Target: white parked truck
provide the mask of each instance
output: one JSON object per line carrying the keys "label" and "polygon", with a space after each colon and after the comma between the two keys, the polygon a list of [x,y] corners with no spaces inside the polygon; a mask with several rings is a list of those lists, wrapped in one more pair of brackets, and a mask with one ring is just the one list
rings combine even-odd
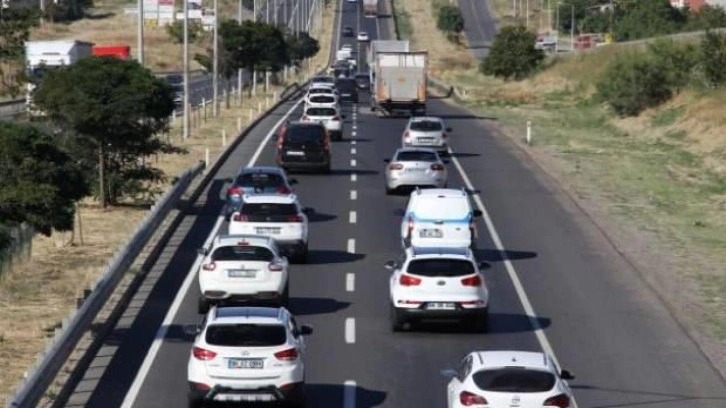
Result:
{"label": "white parked truck", "polygon": [[365,17],[374,18],[376,18],[378,13],[378,0],[363,0],[363,4],[364,14]]}
{"label": "white parked truck", "polygon": [[427,90],[428,51],[418,51],[416,52],[376,52],[374,65],[375,77],[371,84],[371,99],[370,104],[371,108],[379,117],[392,115],[397,111],[409,112],[413,115],[418,113],[426,115]]}
{"label": "white parked truck", "polygon": [[70,65],[82,58],[93,55],[93,43],[74,40],[58,40],[54,41],[27,41],[25,44],[25,66],[28,79],[26,99],[26,103],[29,113],[33,115],[42,114],[34,109],[32,102],[32,93],[41,82],[48,71],[60,67]]}

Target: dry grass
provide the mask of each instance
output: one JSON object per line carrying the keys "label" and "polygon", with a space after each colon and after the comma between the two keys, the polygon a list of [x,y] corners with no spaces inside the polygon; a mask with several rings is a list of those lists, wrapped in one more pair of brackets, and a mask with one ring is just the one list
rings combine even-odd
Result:
{"label": "dry grass", "polygon": [[[33,241],[32,258],[28,261],[14,267],[12,272],[4,274],[0,280],[0,367],[0,395],[6,395],[11,391],[60,322],[75,305],[76,299],[101,273],[109,257],[126,241],[146,212],[145,208],[119,207],[102,210],[89,200],[81,206],[80,214],[82,223],[83,245],[78,232],[73,237],[70,233],[56,234],[52,237],[36,237]],[[211,104],[208,108],[209,119],[196,121],[188,139],[181,138],[181,119],[174,122],[168,136],[171,142],[188,150],[187,155],[162,155],[151,162],[172,177],[203,159],[208,148],[211,159],[217,158],[224,148],[221,133],[225,130],[228,144],[237,133],[238,118],[242,118],[242,126],[250,122],[250,111],[255,113],[260,101],[265,106],[265,97],[260,86],[257,99],[244,97],[241,106],[235,98],[229,110],[222,101],[219,118],[211,119]],[[318,24],[312,34],[321,37],[321,53],[311,61],[311,67],[325,67],[328,61],[333,17],[332,7],[324,11],[323,24]],[[272,87],[267,94],[279,93],[282,87]],[[304,72],[288,81],[302,81]],[[94,21],[104,27],[104,21]]]}

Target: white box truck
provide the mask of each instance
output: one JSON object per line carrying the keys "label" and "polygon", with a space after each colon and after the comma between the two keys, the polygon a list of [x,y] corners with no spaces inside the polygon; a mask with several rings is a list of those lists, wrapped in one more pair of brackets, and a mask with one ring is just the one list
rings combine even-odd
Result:
{"label": "white box truck", "polygon": [[374,80],[371,84],[371,99],[370,104],[371,108],[379,117],[386,116],[391,116],[398,111],[413,114],[426,114],[427,90],[428,51],[418,51],[416,52],[380,52],[376,53],[374,66],[375,76]]}

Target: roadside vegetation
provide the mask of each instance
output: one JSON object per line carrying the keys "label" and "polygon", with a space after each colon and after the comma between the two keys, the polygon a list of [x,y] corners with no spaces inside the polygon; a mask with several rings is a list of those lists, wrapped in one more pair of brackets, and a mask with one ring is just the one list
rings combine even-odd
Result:
{"label": "roadside vegetation", "polygon": [[[54,331],[88,286],[97,279],[112,253],[126,241],[146,212],[150,203],[165,189],[177,174],[204,159],[207,150],[212,159],[218,156],[235,135],[268,106],[287,84],[304,81],[304,75],[327,66],[333,13],[330,6],[310,32],[296,36],[261,23],[222,23],[220,70],[223,76],[240,68],[268,69],[278,73],[284,65],[311,68],[290,74],[284,84],[279,74],[269,89],[259,86],[256,95],[227,95],[226,103],[222,102],[218,116],[213,118],[211,104],[193,112],[189,139],[182,139],[181,119],[169,120],[173,106],[173,93],[168,84],[134,62],[105,58],[92,58],[52,72],[36,91],[34,103],[47,113],[45,120],[28,123],[0,122],[0,149],[9,160],[0,170],[0,247],[9,244],[9,227],[31,224],[39,234],[32,241],[32,256],[0,274],[0,363],[4,368],[0,378],[0,395],[7,395]],[[109,21],[101,19],[79,19],[71,23],[28,28],[30,39],[63,38],[89,39],[89,32],[102,33]],[[200,66],[211,66],[211,36],[205,31],[198,39],[196,54]],[[167,58],[164,50],[148,47],[147,57]],[[103,122],[118,124],[115,128],[128,130],[109,133],[103,126]],[[156,33],[170,43],[170,33],[159,27]],[[104,44],[124,43],[104,35]],[[271,36],[278,42],[276,47],[266,47]],[[235,3],[226,15],[237,16]],[[101,103],[97,95],[109,96]],[[137,95],[132,101],[123,96]],[[48,37],[37,34],[41,29]]]}
{"label": "roadside vegetation", "polygon": [[[586,51],[528,59],[534,63],[503,64],[527,54],[534,56],[534,29],[522,30],[523,16],[512,17],[510,0],[494,0],[492,7],[503,31],[489,51],[492,60],[476,61],[465,47],[429,34],[438,28],[431,16],[436,7],[432,0],[409,0],[403,7],[411,16],[414,48],[430,50],[431,75],[457,87],[465,105],[488,119],[494,135],[506,134],[565,188],[594,218],[664,299],[691,335],[697,339],[714,363],[726,369],[723,347],[726,340],[726,273],[722,266],[726,261],[726,131],[723,116],[726,38],[715,31],[691,37],[662,39],[648,43],[608,44]],[[613,15],[615,40],[638,39],[655,35],[726,26],[723,9],[705,8],[698,14],[665,7],[667,1],[647,0],[633,2]],[[611,17],[587,15],[578,8],[576,14],[578,32],[606,31]],[[568,32],[569,5],[563,0],[559,27]],[[530,22],[548,21],[547,10],[534,10]],[[513,50],[503,45],[528,35],[527,43]],[[525,145],[526,121],[532,124],[532,146]],[[533,67],[521,73],[511,67]]]}

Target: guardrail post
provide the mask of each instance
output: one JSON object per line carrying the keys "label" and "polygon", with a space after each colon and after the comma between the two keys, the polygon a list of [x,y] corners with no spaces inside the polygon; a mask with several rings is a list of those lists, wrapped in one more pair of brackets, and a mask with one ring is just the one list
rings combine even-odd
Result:
{"label": "guardrail post", "polygon": [[237,119],[237,131],[240,132],[241,132],[242,128],[242,119],[243,118],[239,117]]}
{"label": "guardrail post", "polygon": [[257,112],[260,113],[262,112],[262,102],[258,101],[258,105]]}
{"label": "guardrail post", "polygon": [[265,109],[269,109],[270,103],[270,97],[271,96],[267,95],[265,97]]}
{"label": "guardrail post", "polygon": [[207,167],[208,169],[210,162],[210,150],[211,149],[207,148],[205,150],[205,167]]}
{"label": "guardrail post", "polygon": [[223,129],[221,131],[222,142],[222,146],[226,146],[227,143],[226,138],[226,131],[227,130]]}
{"label": "guardrail post", "polygon": [[527,145],[531,145],[531,121],[529,120],[527,121],[526,134],[526,141]]}
{"label": "guardrail post", "polygon": [[248,120],[250,123],[253,119],[254,113],[254,108],[250,108],[248,111]]}
{"label": "guardrail post", "polygon": [[273,101],[277,102],[278,100],[278,94],[276,90],[273,94]]}
{"label": "guardrail post", "polygon": [[204,122],[208,121],[207,120],[207,102],[205,98],[202,98],[203,117]]}

